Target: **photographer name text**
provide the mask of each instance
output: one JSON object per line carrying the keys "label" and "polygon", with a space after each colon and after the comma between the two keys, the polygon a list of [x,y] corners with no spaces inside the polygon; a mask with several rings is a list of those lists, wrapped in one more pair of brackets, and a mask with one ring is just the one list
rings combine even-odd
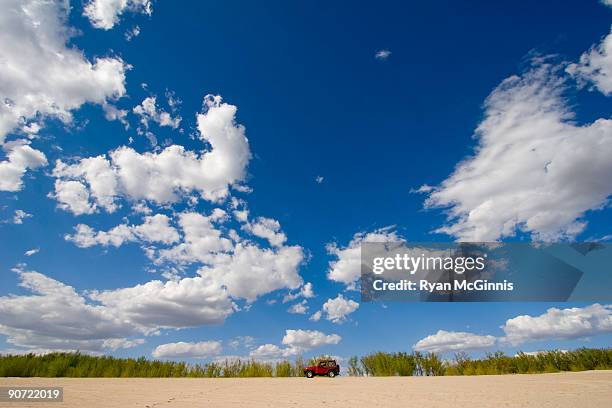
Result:
{"label": "photographer name text", "polygon": [[514,291],[514,283],[506,280],[499,282],[491,282],[487,280],[477,280],[473,281],[459,280],[453,280],[453,282],[433,282],[423,279],[417,281],[409,280],[402,280],[394,282],[388,282],[381,279],[373,281],[372,286],[375,291],[417,291],[421,292],[426,291],[430,293],[439,292],[466,291]]}

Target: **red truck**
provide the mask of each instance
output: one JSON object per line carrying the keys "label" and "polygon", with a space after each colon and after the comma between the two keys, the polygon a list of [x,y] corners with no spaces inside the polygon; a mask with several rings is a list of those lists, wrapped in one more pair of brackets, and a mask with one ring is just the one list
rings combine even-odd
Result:
{"label": "red truck", "polygon": [[304,368],[304,373],[307,378],[312,378],[317,375],[322,376],[327,376],[333,378],[340,374],[340,367],[335,360],[323,360],[318,362],[316,365],[310,366]]}

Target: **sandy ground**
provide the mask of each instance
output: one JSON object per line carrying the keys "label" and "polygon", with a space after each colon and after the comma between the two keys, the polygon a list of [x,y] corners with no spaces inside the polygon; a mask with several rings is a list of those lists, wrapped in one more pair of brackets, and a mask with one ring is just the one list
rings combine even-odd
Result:
{"label": "sandy ground", "polygon": [[438,407],[469,408],[490,407],[545,407],[564,408],[612,407],[612,371],[528,375],[453,377],[423,377],[359,378],[348,377],[307,379],[301,378],[198,379],[96,379],[0,378],[0,386],[64,386],[64,403],[0,403],[2,407],[102,408],[157,407],[169,408],[216,407],[333,407],[416,407],[421,408]]}

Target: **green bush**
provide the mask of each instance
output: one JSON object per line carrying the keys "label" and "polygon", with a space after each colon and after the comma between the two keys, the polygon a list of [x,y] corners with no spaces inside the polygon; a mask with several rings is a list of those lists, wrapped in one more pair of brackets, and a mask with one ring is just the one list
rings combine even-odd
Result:
{"label": "green bush", "polygon": [[602,349],[592,349],[583,348],[572,351],[561,351],[557,350],[542,352],[535,354],[526,354],[522,352],[512,357],[507,356],[500,352],[489,354],[483,359],[477,360],[471,360],[464,354],[456,355],[454,363],[447,366],[445,375],[472,375],[543,373],[570,371],[579,371],[601,369],[612,369],[612,348]]}
{"label": "green bush", "polygon": [[356,361],[352,362],[353,367],[349,361],[349,368],[357,375],[364,374],[374,376],[407,376],[414,375],[417,367],[417,361],[415,355],[402,352],[396,353],[377,352],[373,354],[367,355],[361,358],[361,367],[357,366]]}
{"label": "green bush", "polygon": [[291,362],[287,361],[283,361],[276,363],[274,371],[276,377],[289,377],[293,376],[294,372],[293,369]]}

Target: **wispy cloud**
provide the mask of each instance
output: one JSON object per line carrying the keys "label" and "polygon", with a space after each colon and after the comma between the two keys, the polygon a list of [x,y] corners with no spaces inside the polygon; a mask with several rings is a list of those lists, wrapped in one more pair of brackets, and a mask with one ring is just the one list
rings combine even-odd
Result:
{"label": "wispy cloud", "polygon": [[25,252],[24,255],[29,257],[30,256],[37,254],[40,250],[39,248],[34,248]]}
{"label": "wispy cloud", "polygon": [[390,50],[384,49],[380,49],[382,50],[378,50],[375,54],[375,58],[378,60],[386,60],[391,56],[392,52]]}

